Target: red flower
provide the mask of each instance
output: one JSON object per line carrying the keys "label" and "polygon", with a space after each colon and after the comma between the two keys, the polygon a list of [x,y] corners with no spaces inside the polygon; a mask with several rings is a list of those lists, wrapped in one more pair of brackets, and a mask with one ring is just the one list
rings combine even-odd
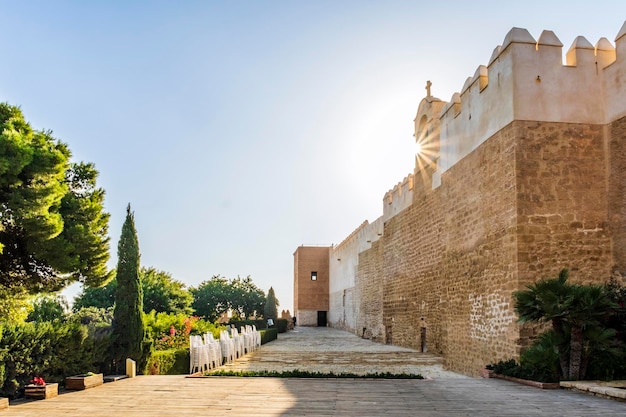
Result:
{"label": "red flower", "polygon": [[46,384],[45,380],[41,377],[34,377],[32,381],[31,382],[35,385],[44,385]]}

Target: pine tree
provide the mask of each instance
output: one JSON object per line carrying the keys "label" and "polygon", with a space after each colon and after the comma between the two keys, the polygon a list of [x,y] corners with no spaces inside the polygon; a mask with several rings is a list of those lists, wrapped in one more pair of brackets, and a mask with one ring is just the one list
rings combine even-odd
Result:
{"label": "pine tree", "polygon": [[127,215],[123,225],[118,247],[117,280],[116,301],[114,313],[112,344],[112,365],[115,372],[124,373],[126,357],[136,361],[138,365],[137,369],[141,369],[140,365],[143,361],[144,343],[144,326],[142,314],[143,304],[143,294],[140,277],[140,257],[138,241],[134,220],[134,214],[128,204]]}
{"label": "pine tree", "polygon": [[264,308],[264,318],[267,319],[271,318],[275,321],[277,318],[277,308],[279,304],[278,300],[276,299],[273,287],[270,287],[266,300]]}
{"label": "pine tree", "polygon": [[[51,131],[34,130],[25,119],[19,107],[0,102],[0,299],[7,299],[11,305],[27,296],[48,292],[55,292],[74,282],[80,282],[89,286],[102,286],[112,277],[107,267],[109,256],[108,222],[109,214],[104,212],[104,190],[97,186],[98,172],[92,163],[72,163],[69,147],[53,137]],[[6,320],[9,306],[0,306],[0,318]]]}

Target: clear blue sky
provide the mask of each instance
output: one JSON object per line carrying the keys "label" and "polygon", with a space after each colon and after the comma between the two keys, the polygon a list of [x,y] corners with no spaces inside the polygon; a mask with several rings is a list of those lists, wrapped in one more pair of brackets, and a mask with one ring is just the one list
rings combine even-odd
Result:
{"label": "clear blue sky", "polygon": [[106,209],[110,214],[111,266],[115,266],[117,243],[129,201],[135,214],[143,265],[166,271],[190,287],[219,274],[228,278],[250,275],[265,292],[273,285],[282,309],[293,310],[293,253],[299,244],[338,244],[364,220],[372,221],[381,215],[383,194],[414,169],[412,122],[427,80],[433,81],[432,94],[447,101],[489,56],[512,27],[526,27],[536,39],[544,28],[555,31],[567,50],[576,36],[583,35],[594,45],[601,36],[613,42],[626,18],[625,1],[438,1],[188,1],[0,1],[0,100],[19,105],[35,129],[51,129],[56,137],[69,145],[75,160],[94,162],[100,173],[99,183],[106,191]]}

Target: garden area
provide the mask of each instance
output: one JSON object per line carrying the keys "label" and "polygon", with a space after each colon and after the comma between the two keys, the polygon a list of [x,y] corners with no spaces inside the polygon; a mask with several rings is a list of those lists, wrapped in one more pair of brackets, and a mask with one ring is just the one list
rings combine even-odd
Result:
{"label": "garden area", "polygon": [[[251,277],[229,279],[216,275],[193,288],[188,288],[165,271],[142,266],[134,215],[129,203],[117,248],[117,265],[110,269],[109,214],[104,211],[105,190],[97,186],[98,172],[93,164],[73,161],[69,146],[52,136],[52,131],[33,129],[24,117],[20,107],[0,102],[0,300],[0,397],[15,398],[24,395],[27,387],[43,387],[53,384],[66,385],[68,377],[77,377],[69,384],[100,383],[96,375],[125,375],[126,359],[131,357],[139,374],[184,374],[189,372],[189,342],[192,335],[212,334],[216,337],[230,326],[241,326],[241,320],[254,319],[257,328],[264,329],[267,318],[272,318],[279,328],[286,327],[287,320],[280,320],[277,312],[278,302],[271,287],[266,293],[255,285]],[[82,291],[70,305],[59,292],[73,283],[82,284]],[[277,329],[271,329],[261,340],[271,340]]]}
{"label": "garden area", "polygon": [[[78,313],[70,314],[66,321],[24,322],[26,323],[0,326],[0,397],[18,398],[24,395],[26,386],[33,384],[57,383],[62,387],[66,387],[68,377],[76,375],[99,374],[125,374],[124,368],[113,369],[112,350],[113,345],[112,314],[102,313],[96,308],[84,308]],[[219,338],[219,332],[228,326],[215,324],[194,316],[187,316],[183,314],[159,313],[153,312],[145,315],[147,336],[145,346],[145,356],[137,357],[137,372],[141,374],[187,374],[189,370],[189,335],[210,332]],[[264,336],[262,343],[275,339],[277,330],[273,327],[270,331],[260,330]],[[265,320],[257,320],[258,325],[264,325]],[[288,321],[277,319],[281,324]],[[233,324],[241,325],[239,321]]]}
{"label": "garden area", "polygon": [[510,359],[491,364],[485,367],[496,375],[546,383],[556,383],[560,381],[593,380],[601,380],[605,381],[626,379],[626,288],[612,278],[605,285],[593,284],[573,284],[568,282],[568,271],[564,268],[556,278],[540,280],[524,289],[513,294],[515,309],[523,326],[536,326],[542,330],[529,347],[521,352],[519,360]]}

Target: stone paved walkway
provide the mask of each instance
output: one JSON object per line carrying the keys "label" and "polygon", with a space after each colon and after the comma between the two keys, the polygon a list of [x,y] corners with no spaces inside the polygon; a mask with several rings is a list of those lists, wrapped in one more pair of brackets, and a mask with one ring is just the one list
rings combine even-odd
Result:
{"label": "stone paved walkway", "polygon": [[[323,369],[332,363],[335,371],[368,369],[374,373],[393,365],[428,374],[431,380],[354,379],[252,378],[228,377],[190,378],[183,376],[142,376],[106,384],[89,390],[63,393],[56,398],[12,405],[0,415],[28,417],[51,416],[78,416],[101,417],[114,415],[179,417],[194,416],[351,416],[417,416],[442,417],[471,416],[528,416],[613,417],[626,415],[626,403],[566,390],[542,390],[502,380],[470,378],[444,371],[435,356],[419,354],[411,350],[376,344],[335,329],[303,329],[302,331],[279,335],[279,339],[264,346],[238,365],[250,369],[270,369],[281,364],[309,370]],[[400,365],[399,358],[404,356],[408,363]],[[430,364],[417,362],[421,359],[435,362]],[[359,364],[356,357],[361,357],[364,362]]]}
{"label": "stone paved walkway", "polygon": [[450,372],[443,369],[441,357],[428,353],[421,353],[414,350],[401,347],[376,343],[347,332],[325,327],[297,327],[296,329],[279,335],[279,340],[265,345],[260,349],[244,356],[232,364],[225,365],[219,369],[238,371],[262,371],[299,370],[317,372],[347,373],[361,375],[377,373],[410,374],[420,374],[426,378],[468,378],[465,376]]}

